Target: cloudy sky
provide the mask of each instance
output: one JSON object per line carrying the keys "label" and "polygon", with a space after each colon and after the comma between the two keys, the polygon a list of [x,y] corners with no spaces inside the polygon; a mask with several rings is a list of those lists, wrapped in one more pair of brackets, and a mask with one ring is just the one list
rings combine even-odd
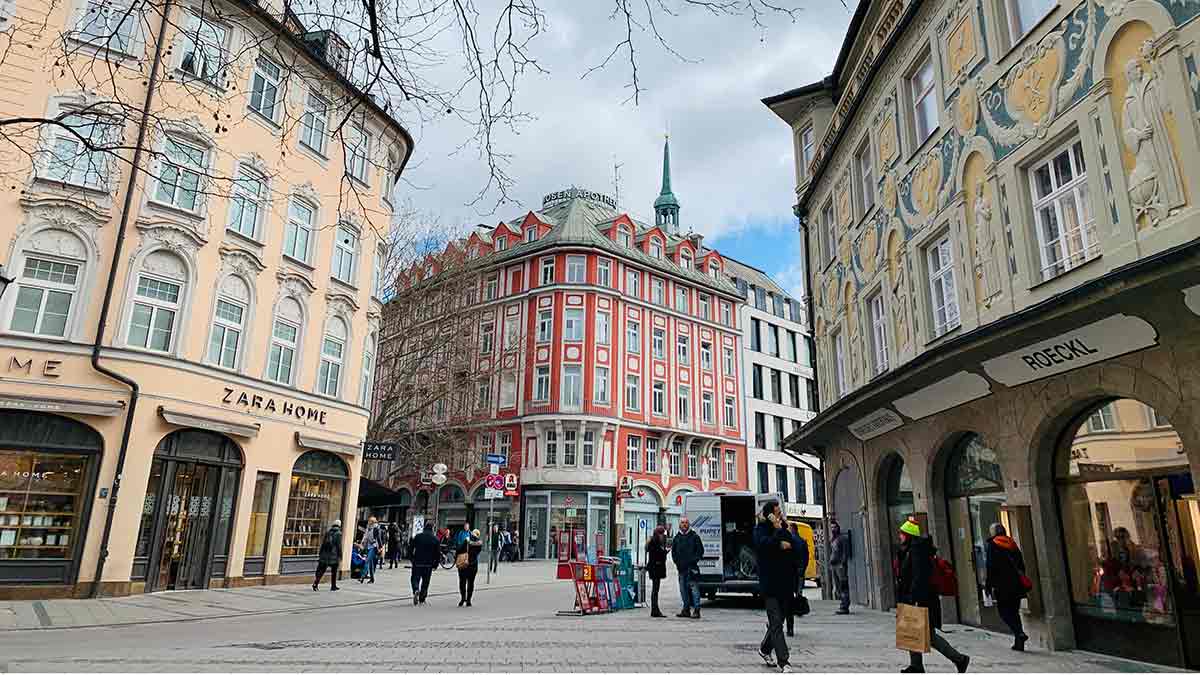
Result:
{"label": "cloudy sky", "polygon": [[637,36],[643,92],[638,106],[629,100],[629,70],[623,57],[606,70],[581,77],[588,68],[600,62],[623,34],[623,26],[609,18],[609,1],[542,0],[549,28],[532,49],[548,75],[531,75],[522,81],[518,104],[536,119],[499,138],[499,148],[513,156],[509,172],[517,182],[512,196],[519,201],[491,211],[495,201],[469,206],[486,179],[486,169],[471,149],[455,152],[467,130],[451,119],[411,129],[418,144],[400,191],[418,208],[436,214],[441,224],[494,224],[540,206],[542,195],[573,185],[613,195],[613,161],[620,163],[622,210],[652,221],[652,203],[659,190],[663,134],[670,131],[673,189],[681,203],[681,223],[705,235],[707,244],[770,273],[788,289],[799,291],[799,240],[791,207],[794,202],[793,158],[788,127],[760,102],[761,98],[821,79],[831,70],[852,12],[836,0],[791,0],[802,9],[794,23],[785,17],[766,17],[767,30],[758,29],[746,17],[715,17],[690,8],[673,17],[660,17],[659,29],[687,63],[665,52],[644,35]]}

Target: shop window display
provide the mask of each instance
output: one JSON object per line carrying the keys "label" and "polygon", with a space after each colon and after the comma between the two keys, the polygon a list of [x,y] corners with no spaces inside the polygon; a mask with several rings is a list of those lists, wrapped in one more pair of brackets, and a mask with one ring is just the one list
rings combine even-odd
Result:
{"label": "shop window display", "polygon": [[282,549],[282,556],[289,557],[318,555],[323,536],[334,520],[341,519],[348,472],[344,463],[334,455],[319,451],[310,451],[301,456],[293,469]]}
{"label": "shop window display", "polygon": [[0,451],[0,559],[65,559],[70,557],[80,524],[81,494],[88,472],[88,456],[39,452]]}

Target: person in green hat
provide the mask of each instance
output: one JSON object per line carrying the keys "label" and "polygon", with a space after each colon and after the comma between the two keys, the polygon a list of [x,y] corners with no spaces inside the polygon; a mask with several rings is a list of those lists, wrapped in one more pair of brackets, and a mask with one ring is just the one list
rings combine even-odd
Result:
{"label": "person in green hat", "polygon": [[[898,531],[900,546],[900,571],[897,592],[897,602],[928,608],[932,648],[951,661],[959,673],[966,673],[970,658],[954,649],[936,630],[941,628],[940,599],[930,580],[934,571],[934,558],[936,550],[930,538],[922,535],[919,524],[910,518],[899,526]],[[920,652],[910,652],[910,665],[900,672],[907,673],[924,673],[923,656]]]}

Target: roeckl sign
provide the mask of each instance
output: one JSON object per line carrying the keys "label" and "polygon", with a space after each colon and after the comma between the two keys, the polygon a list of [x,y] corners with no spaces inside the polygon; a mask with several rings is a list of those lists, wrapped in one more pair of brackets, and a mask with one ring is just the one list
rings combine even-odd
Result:
{"label": "roeckl sign", "polygon": [[1118,314],[1049,339],[983,362],[982,366],[989,377],[1007,386],[1013,386],[1055,375],[1158,344],[1154,327],[1140,317]]}

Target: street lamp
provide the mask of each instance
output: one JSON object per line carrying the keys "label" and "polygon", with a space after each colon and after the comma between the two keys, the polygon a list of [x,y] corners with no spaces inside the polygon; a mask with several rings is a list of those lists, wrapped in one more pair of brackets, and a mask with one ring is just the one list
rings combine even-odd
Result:
{"label": "street lamp", "polygon": [[0,297],[2,297],[6,289],[6,288],[15,280],[4,275],[4,266],[0,264]]}

